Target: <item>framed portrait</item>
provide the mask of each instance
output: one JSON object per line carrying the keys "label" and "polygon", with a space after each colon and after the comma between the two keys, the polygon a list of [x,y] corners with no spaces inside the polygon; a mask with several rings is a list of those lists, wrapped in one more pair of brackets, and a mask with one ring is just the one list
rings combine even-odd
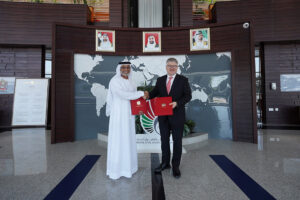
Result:
{"label": "framed portrait", "polygon": [[107,52],[115,52],[115,31],[105,30],[96,30],[96,41],[95,39],[96,47],[96,51]]}
{"label": "framed portrait", "polygon": [[190,32],[190,51],[211,50],[210,49],[210,29],[208,28],[204,28],[200,29],[191,29]]}
{"label": "framed portrait", "polygon": [[157,32],[143,32],[143,52],[161,52],[161,32],[159,31]]}

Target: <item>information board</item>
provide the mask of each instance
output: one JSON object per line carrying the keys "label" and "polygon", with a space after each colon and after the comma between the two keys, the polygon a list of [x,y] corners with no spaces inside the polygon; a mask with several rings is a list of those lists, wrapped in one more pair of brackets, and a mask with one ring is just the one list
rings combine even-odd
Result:
{"label": "information board", "polygon": [[16,79],[15,91],[14,100],[13,111],[12,126],[45,126],[47,118],[48,96],[48,89],[49,79]]}

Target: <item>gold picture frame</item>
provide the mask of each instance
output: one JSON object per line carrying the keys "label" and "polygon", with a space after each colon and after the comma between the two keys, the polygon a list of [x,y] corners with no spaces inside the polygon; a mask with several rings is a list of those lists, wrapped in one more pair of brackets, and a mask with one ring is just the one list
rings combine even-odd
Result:
{"label": "gold picture frame", "polygon": [[190,29],[190,51],[195,51],[210,50],[211,45],[210,38],[210,28],[202,28],[198,29]]}
{"label": "gold picture frame", "polygon": [[115,31],[109,30],[96,30],[95,35],[95,51],[100,52],[115,52]]}
{"label": "gold picture frame", "polygon": [[143,51],[144,53],[153,52],[161,52],[161,32],[159,31],[150,31],[148,32],[144,31],[143,34]]}

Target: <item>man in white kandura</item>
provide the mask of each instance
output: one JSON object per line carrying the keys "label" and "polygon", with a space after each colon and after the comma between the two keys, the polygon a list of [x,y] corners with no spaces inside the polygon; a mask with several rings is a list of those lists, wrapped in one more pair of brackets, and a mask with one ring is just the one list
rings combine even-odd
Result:
{"label": "man in white kandura", "polygon": [[135,116],[131,114],[131,108],[130,101],[142,97],[146,98],[144,91],[137,91],[137,88],[132,79],[130,62],[120,62],[116,70],[116,75],[110,80],[107,99],[106,111],[106,115],[110,117],[109,122],[108,138],[107,161],[107,170],[106,174],[112,179],[117,179],[123,176],[129,178],[138,170],[138,168],[135,129]]}

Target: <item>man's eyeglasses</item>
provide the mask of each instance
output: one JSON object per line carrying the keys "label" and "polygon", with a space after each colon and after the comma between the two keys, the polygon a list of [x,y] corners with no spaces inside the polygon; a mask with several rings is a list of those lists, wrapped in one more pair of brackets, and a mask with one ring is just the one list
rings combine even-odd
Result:
{"label": "man's eyeglasses", "polygon": [[171,68],[175,68],[179,66],[175,65],[167,65],[167,67]]}
{"label": "man's eyeglasses", "polygon": [[121,69],[130,69],[130,67],[123,67],[122,65]]}

